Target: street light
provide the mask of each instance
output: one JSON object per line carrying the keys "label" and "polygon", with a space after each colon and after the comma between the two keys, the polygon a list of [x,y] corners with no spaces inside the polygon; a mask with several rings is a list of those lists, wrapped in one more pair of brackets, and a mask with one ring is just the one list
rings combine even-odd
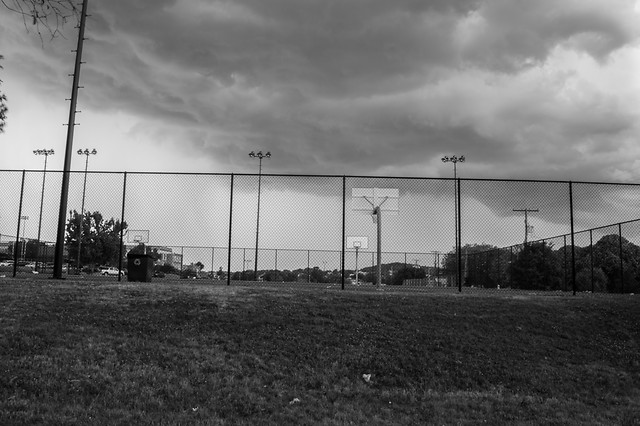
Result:
{"label": "street light", "polygon": [[[458,259],[458,254],[460,242],[459,240],[458,223],[458,207],[459,199],[458,201],[457,182],[457,163],[460,162],[460,163],[465,162],[465,156],[458,157],[454,155],[452,156],[445,156],[441,159],[443,163],[453,163],[454,167],[454,184],[456,184],[456,189],[454,192],[454,196],[455,212],[454,216],[455,220],[455,249],[456,259]],[[457,279],[460,280],[460,273]],[[459,285],[461,284],[459,281]],[[459,270],[459,263],[458,268]]]}
{"label": "street light", "polygon": [[81,208],[79,223],[78,232],[78,243],[77,266],[77,273],[80,274],[81,243],[83,222],[84,220],[84,208],[86,189],[86,185],[87,175],[89,156],[97,154],[97,150],[93,148],[90,152],[88,148],[84,150],[80,149],[77,152],[78,155],[85,155],[86,158],[84,175],[83,190]]}
{"label": "street light", "polygon": [[41,198],[39,218],[38,226],[37,243],[36,268],[34,269],[38,270],[39,263],[41,251],[41,246],[40,242],[41,234],[41,227],[42,219],[43,205],[45,186],[48,155],[54,155],[55,153],[53,149],[39,149],[33,151],[34,155],[43,155],[45,156],[42,185]]}
{"label": "street light", "polygon": [[258,256],[259,229],[260,215],[260,207],[261,185],[262,158],[270,158],[272,153],[268,152],[264,154],[260,151],[256,152],[252,151],[248,154],[252,158],[259,158],[259,171],[258,192],[257,215],[256,235],[255,252],[254,280],[257,280]]}

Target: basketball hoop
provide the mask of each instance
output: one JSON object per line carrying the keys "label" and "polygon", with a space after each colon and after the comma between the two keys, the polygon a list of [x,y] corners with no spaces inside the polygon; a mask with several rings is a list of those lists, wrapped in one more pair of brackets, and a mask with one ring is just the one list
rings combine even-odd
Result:
{"label": "basketball hoop", "polygon": [[382,212],[393,215],[398,213],[399,209],[399,190],[395,188],[352,188],[352,210],[354,211],[372,215],[372,219],[377,228],[377,269],[376,284],[381,286],[382,266],[381,268],[382,258],[382,246],[381,242],[382,236]]}

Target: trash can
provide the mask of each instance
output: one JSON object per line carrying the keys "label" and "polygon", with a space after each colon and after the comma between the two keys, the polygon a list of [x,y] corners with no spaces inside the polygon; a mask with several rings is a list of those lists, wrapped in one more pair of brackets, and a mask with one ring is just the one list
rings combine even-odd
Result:
{"label": "trash can", "polygon": [[150,254],[132,253],[127,253],[128,267],[128,281],[151,282],[153,274],[154,264],[154,259]]}

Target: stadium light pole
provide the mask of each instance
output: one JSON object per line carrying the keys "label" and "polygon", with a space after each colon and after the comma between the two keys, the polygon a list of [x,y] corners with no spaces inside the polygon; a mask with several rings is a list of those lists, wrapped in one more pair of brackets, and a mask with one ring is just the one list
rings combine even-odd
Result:
{"label": "stadium light pole", "polygon": [[81,246],[82,230],[84,218],[84,209],[86,189],[87,174],[88,168],[88,163],[90,155],[97,155],[97,150],[93,148],[90,152],[88,148],[84,150],[80,149],[77,152],[78,155],[85,155],[86,159],[85,164],[83,190],[81,208],[78,231],[78,243],[77,266],[77,273],[80,274]]}
{"label": "stadium light pole", "polygon": [[[455,254],[457,260],[460,242],[459,240],[458,219],[458,202],[459,204],[457,189],[457,163],[460,162],[460,163],[465,162],[465,155],[459,156],[452,155],[454,156],[445,156],[441,159],[443,163],[453,163],[454,169],[454,183],[456,186],[454,193],[454,198],[455,212],[454,216],[455,222]],[[458,283],[459,285],[462,283]]]}
{"label": "stadium light pole", "polygon": [[44,155],[45,157],[43,172],[42,188],[41,195],[41,201],[40,206],[38,227],[37,240],[36,269],[34,270],[39,271],[39,263],[41,252],[41,247],[40,243],[43,206],[46,177],[48,155],[54,155],[55,153],[53,149],[39,149],[33,151],[34,155]]}
{"label": "stadium light pole", "polygon": [[254,279],[254,281],[257,280],[258,256],[259,230],[260,214],[261,187],[261,178],[262,162],[263,158],[270,158],[272,153],[268,152],[264,154],[260,151],[256,152],[252,151],[248,154],[252,158],[258,158],[259,162],[259,170],[258,191],[257,214],[256,234],[255,251]]}

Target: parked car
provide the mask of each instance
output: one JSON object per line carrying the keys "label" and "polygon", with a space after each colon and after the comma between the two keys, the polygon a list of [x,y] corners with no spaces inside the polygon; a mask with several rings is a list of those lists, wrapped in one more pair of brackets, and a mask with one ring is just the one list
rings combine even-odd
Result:
{"label": "parked car", "polygon": [[119,274],[122,276],[124,275],[124,271],[119,271],[118,268],[112,267],[103,268],[100,272],[101,275],[108,276],[118,276]]}

